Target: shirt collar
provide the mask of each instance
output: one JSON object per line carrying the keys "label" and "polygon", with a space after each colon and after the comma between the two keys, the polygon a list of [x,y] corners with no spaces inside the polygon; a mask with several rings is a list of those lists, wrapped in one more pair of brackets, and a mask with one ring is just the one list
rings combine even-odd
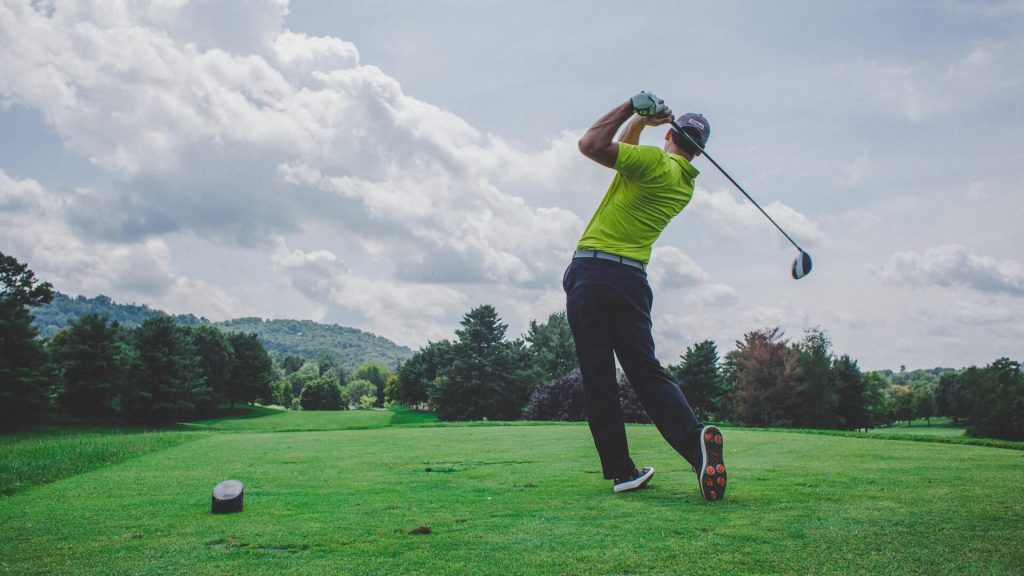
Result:
{"label": "shirt collar", "polygon": [[676,161],[682,169],[691,179],[695,179],[699,174],[699,170],[694,166],[684,157],[676,154],[668,153],[669,157]]}

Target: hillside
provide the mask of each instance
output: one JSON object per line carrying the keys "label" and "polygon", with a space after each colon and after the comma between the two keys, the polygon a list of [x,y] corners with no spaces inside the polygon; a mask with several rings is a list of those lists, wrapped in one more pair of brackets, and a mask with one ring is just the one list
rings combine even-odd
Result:
{"label": "hillside", "polygon": [[[322,324],[307,320],[265,320],[258,318],[246,318],[215,322],[189,314],[171,316],[181,325],[213,324],[226,331],[241,332],[256,332],[272,357],[278,358],[288,355],[295,355],[314,361],[322,350],[336,356],[346,370],[352,370],[366,362],[379,362],[392,367],[411,356],[413,351],[379,336],[353,328],[336,325]],[[166,314],[162,311],[143,305],[115,303],[111,298],[102,295],[91,298],[80,296],[73,298],[57,292],[51,303],[32,310],[35,325],[42,338],[49,338],[87,314],[96,313],[129,329],[135,328],[152,317]]]}

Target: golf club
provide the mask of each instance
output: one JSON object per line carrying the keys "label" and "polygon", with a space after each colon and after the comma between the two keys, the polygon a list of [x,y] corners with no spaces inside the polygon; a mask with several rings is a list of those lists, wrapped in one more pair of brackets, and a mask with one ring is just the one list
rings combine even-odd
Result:
{"label": "golf club", "polygon": [[673,129],[676,133],[680,134],[696,147],[701,150],[704,156],[752,203],[758,208],[761,212],[800,252],[796,259],[794,260],[792,268],[792,277],[798,280],[810,273],[812,266],[811,256],[797,244],[745,190],[708,154],[705,149],[701,146],[673,120],[671,122]]}

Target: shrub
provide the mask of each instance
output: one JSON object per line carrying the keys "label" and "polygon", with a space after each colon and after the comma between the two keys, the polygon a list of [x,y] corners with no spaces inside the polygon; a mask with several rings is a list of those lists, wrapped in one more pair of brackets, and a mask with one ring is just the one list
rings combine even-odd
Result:
{"label": "shrub", "polygon": [[526,418],[532,420],[557,421],[585,421],[587,416],[582,378],[580,370],[574,370],[568,374],[539,387],[534,392],[526,412]]}
{"label": "shrub", "polygon": [[328,374],[317,378],[306,383],[303,388],[300,395],[300,403],[303,410],[335,410],[342,409],[342,403],[341,392],[334,377]]}

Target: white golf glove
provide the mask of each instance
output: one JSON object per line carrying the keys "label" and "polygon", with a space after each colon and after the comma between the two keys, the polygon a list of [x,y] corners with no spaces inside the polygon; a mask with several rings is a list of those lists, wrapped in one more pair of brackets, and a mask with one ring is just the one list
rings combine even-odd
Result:
{"label": "white golf glove", "polygon": [[642,116],[655,116],[666,110],[665,103],[652,92],[642,91],[631,98],[631,103],[635,113]]}

